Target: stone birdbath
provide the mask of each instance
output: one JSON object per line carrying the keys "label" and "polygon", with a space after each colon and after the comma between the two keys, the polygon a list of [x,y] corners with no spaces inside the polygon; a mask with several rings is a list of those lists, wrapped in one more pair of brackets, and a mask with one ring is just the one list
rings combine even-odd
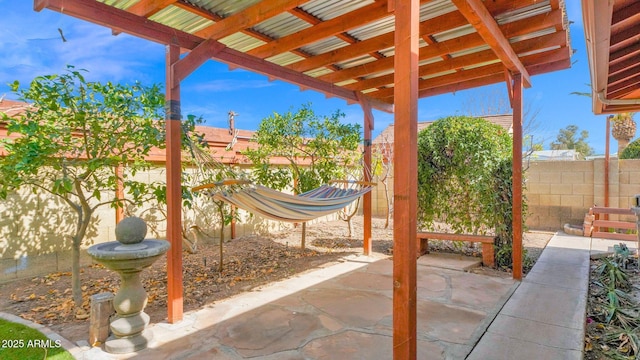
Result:
{"label": "stone birdbath", "polygon": [[152,265],[158,258],[166,253],[170,246],[169,242],[164,240],[146,239],[147,225],[142,219],[135,217],[129,217],[122,220],[116,227],[115,232],[117,241],[98,244],[91,246],[88,250],[88,254],[97,262],[118,273],[121,279],[121,286],[113,300],[113,305],[116,313],[111,320],[110,327],[112,334],[105,343],[105,351],[117,354],[135,352],[146,348],[153,336],[152,332],[146,328],[149,323],[150,318],[143,310],[147,302],[147,294],[142,284],[140,276],[142,270]]}

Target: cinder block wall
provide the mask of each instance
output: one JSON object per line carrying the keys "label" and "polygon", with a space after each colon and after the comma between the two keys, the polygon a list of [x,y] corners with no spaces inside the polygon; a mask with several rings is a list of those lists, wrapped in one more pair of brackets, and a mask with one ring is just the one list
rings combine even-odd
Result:
{"label": "cinder block wall", "polygon": [[[527,226],[532,229],[551,230],[560,230],[566,222],[575,225],[581,225],[584,220],[584,216],[593,205],[605,206],[605,159],[596,159],[588,161],[546,161],[532,162],[525,175],[527,180],[527,188],[525,193],[528,199],[530,213],[527,219]],[[632,205],[631,201],[636,194],[640,194],[640,160],[620,160],[614,158],[609,161],[609,207],[628,208]],[[620,220],[634,220],[630,216]]]}
{"label": "cinder block wall", "polygon": [[[557,231],[562,229],[564,224],[582,225],[584,218],[590,207],[595,205],[604,206],[604,196],[605,190],[604,173],[605,163],[604,159],[578,161],[533,161],[525,165],[526,188],[524,192],[528,203],[528,215],[525,223],[529,229]],[[612,158],[609,165],[609,207],[618,207],[627,208],[631,206],[631,201],[636,194],[640,194],[640,160],[620,160]],[[373,206],[372,213],[376,216],[384,216],[386,208],[382,184],[378,184],[372,194]],[[389,180],[390,197],[393,198],[393,179]]]}

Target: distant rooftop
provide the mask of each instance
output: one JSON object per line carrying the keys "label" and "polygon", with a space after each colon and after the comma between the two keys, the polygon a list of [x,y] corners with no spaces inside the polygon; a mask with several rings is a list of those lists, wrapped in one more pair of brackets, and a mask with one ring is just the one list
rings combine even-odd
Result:
{"label": "distant rooftop", "polygon": [[574,149],[567,149],[563,150],[549,150],[533,151],[527,158],[538,161],[563,161],[584,160],[584,157],[578,152]]}

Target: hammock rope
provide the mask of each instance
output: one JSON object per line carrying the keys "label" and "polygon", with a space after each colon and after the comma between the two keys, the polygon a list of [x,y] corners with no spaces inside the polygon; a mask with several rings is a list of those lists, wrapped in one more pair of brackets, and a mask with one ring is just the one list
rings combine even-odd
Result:
{"label": "hammock rope", "polygon": [[336,180],[301,194],[294,195],[271,189],[267,187],[252,183],[245,174],[239,174],[230,167],[214,159],[212,155],[204,149],[189,143],[188,145],[195,164],[198,170],[196,174],[196,180],[204,184],[192,188],[192,190],[204,192],[214,200],[223,201],[250,212],[273,220],[287,222],[304,222],[339,211],[370,191],[375,184],[371,182],[344,180]]}

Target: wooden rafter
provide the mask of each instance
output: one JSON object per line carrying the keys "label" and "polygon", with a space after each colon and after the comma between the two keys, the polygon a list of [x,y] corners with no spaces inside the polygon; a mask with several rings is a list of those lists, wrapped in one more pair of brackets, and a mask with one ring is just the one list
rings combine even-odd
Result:
{"label": "wooden rafter", "polygon": [[214,24],[196,33],[199,37],[218,40],[235,33],[253,26],[268,19],[299,6],[310,0],[274,0],[272,1],[265,1],[259,2],[240,11],[230,16],[220,20]]}
{"label": "wooden rafter", "polygon": [[[296,8],[288,11],[293,15],[313,25],[321,24],[322,20],[315,16],[307,12],[300,8]],[[344,41],[349,44],[354,44],[360,41],[346,32],[341,32],[343,33],[336,34],[336,37]],[[375,58],[379,59],[385,57],[377,51],[379,48],[376,49],[376,51],[369,52],[369,55]]]}
{"label": "wooden rafter", "polygon": [[[421,66],[419,72],[419,77],[425,77],[448,71],[475,65],[481,63],[491,62],[500,60],[491,49],[482,51],[454,58],[448,61],[443,61]],[[319,78],[326,81],[339,82],[359,77],[373,74],[389,70],[389,62],[393,60],[393,56],[384,59],[322,76]],[[565,42],[566,33],[554,33],[535,38],[524,40],[513,45],[517,52],[525,53],[540,48],[551,48],[560,46]],[[364,90],[389,84],[393,82],[393,74],[390,74],[363,80],[354,84],[345,85],[344,88],[355,90]],[[437,45],[420,48],[419,60],[424,60],[431,59],[434,54],[440,54],[442,48],[448,48],[455,47],[455,43],[450,46],[444,42],[441,47]]]}
{"label": "wooden rafter", "polygon": [[141,0],[126,9],[128,11],[136,15],[141,16],[148,17],[153,15],[167,7],[172,4],[178,0]]}
{"label": "wooden rafter", "polygon": [[501,31],[497,23],[485,6],[481,0],[452,0],[458,9],[496,54],[504,64],[511,72],[522,74],[524,87],[529,87],[531,86],[528,72],[520,60],[507,39]]}
{"label": "wooden rafter", "polygon": [[330,37],[344,32],[367,23],[389,16],[386,6],[386,1],[380,1],[371,5],[363,7],[354,11],[332,19],[311,27],[283,37],[249,51],[247,53],[254,56],[262,58],[267,58],[291,50],[298,48],[304,45]]}
{"label": "wooden rafter", "polygon": [[211,40],[207,40],[201,43],[184,57],[172,65],[174,68],[170,75],[173,77],[169,80],[171,84],[178,84],[205,62],[209,59],[213,57],[219,52],[225,49],[224,45],[218,42]]}
{"label": "wooden rafter", "polygon": [[[474,33],[440,43],[435,43],[430,46],[421,48],[419,60],[425,60],[469,49],[480,46],[484,43],[478,34]],[[519,36],[525,33],[533,32],[547,28],[551,25],[548,16],[540,16],[540,15],[510,23],[504,26],[505,35],[512,37]],[[446,70],[457,69],[466,65],[470,65],[474,62],[489,61],[497,58],[489,50],[481,54],[471,55],[467,56],[466,61],[453,60],[451,66],[445,68],[430,64],[422,67],[426,69],[420,73],[421,77],[435,74]],[[346,85],[343,87],[353,90],[358,90],[360,91],[391,84],[393,81],[393,74],[369,78],[353,84]],[[522,45],[518,45],[518,50],[525,52],[533,48],[557,46],[561,46],[564,41],[564,37],[560,35],[552,36],[541,37],[535,40],[527,41]],[[367,64],[361,66],[362,69],[379,70],[381,67],[374,67]],[[559,11],[552,13],[551,18],[562,15]],[[359,72],[360,76],[370,75]],[[547,44],[541,43],[541,40],[547,41]],[[324,79],[330,79],[329,74]],[[353,68],[349,71],[358,71]]]}

